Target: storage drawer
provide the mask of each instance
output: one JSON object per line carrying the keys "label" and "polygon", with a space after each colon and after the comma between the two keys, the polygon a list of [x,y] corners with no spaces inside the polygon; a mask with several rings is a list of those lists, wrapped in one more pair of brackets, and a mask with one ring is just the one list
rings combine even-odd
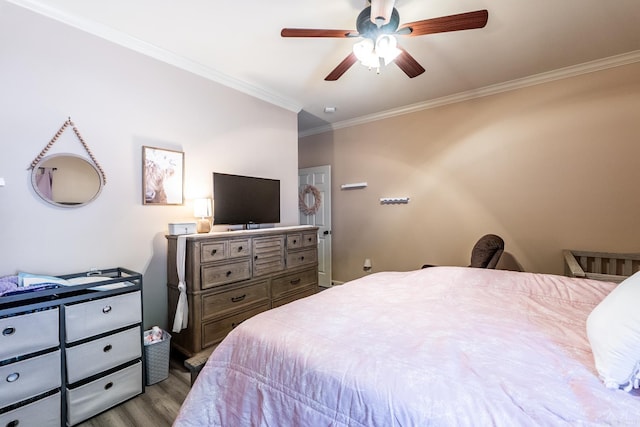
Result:
{"label": "storage drawer", "polygon": [[270,304],[268,302],[248,311],[243,312],[218,320],[205,323],[202,324],[202,349],[222,341],[223,338],[236,327],[245,320],[270,308]]}
{"label": "storage drawer", "polygon": [[66,342],[72,342],[125,326],[136,324],[141,322],[141,293],[139,291],[129,293],[67,306],[65,308],[66,332]]}
{"label": "storage drawer", "polygon": [[60,400],[61,399],[60,392],[50,396],[0,415],[0,426],[14,427],[15,426],[26,427],[30,426],[39,427],[61,427]]}
{"label": "storage drawer", "polygon": [[309,249],[293,252],[287,254],[287,268],[291,268],[304,265],[317,263],[317,249]]}
{"label": "storage drawer", "polygon": [[56,308],[37,312],[28,313],[0,319],[0,330],[2,333],[0,336],[0,360],[3,360],[57,346],[59,345],[59,310]]}
{"label": "storage drawer", "polygon": [[317,246],[318,240],[318,236],[316,231],[312,232],[309,232],[303,233],[302,238],[302,246],[305,247]]}
{"label": "storage drawer", "polygon": [[235,258],[247,256],[247,258],[250,254],[250,244],[248,239],[241,240],[231,240],[229,243],[229,258]]}
{"label": "storage drawer", "polygon": [[82,379],[141,357],[141,331],[140,327],[136,327],[118,333],[66,349],[66,355],[67,375],[69,383],[74,383]]}
{"label": "storage drawer", "polygon": [[248,260],[229,262],[221,265],[211,266],[206,266],[202,267],[202,276],[201,285],[203,289],[209,288],[228,283],[249,279],[251,276],[250,261]]}
{"label": "storage drawer", "polygon": [[69,425],[74,425],[130,398],[142,393],[142,365],[140,362],[84,385],[71,389],[67,388],[67,419]]}
{"label": "storage drawer", "polygon": [[314,269],[308,269],[303,271],[289,274],[272,279],[272,295],[274,299],[279,297],[288,292],[298,292],[307,287],[310,287],[314,289],[317,287],[317,271]]}
{"label": "storage drawer", "polygon": [[313,295],[313,294],[317,293],[317,287],[312,287],[306,288],[301,292],[290,294],[283,298],[278,299],[274,299],[272,306],[272,309],[289,303],[302,298]]}
{"label": "storage drawer", "polygon": [[0,367],[0,407],[16,403],[54,389],[61,386],[60,349],[56,351],[32,358],[23,360]]}
{"label": "storage drawer", "polygon": [[201,248],[201,262],[203,263],[217,261],[222,260],[227,258],[226,249],[227,241],[220,241],[218,242],[202,243]]}
{"label": "storage drawer", "polygon": [[251,304],[256,303],[262,300],[269,301],[269,290],[267,281],[263,281],[249,285],[222,292],[213,294],[203,295],[202,300],[202,314],[203,320],[215,316],[219,316],[231,311],[240,309]]}
{"label": "storage drawer", "polygon": [[303,244],[302,235],[301,233],[297,233],[293,234],[287,234],[287,242],[286,244],[288,249],[294,249],[301,248]]}

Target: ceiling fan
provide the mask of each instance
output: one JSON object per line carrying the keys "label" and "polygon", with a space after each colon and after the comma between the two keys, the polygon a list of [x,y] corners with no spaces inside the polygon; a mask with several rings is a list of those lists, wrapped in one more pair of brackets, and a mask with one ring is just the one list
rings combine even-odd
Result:
{"label": "ceiling fan", "polygon": [[353,64],[360,60],[363,65],[379,70],[381,64],[386,65],[394,61],[398,66],[408,77],[413,78],[423,73],[425,69],[404,49],[397,46],[395,36],[407,36],[411,37],[430,34],[480,28],[486,25],[488,18],[488,10],[482,10],[422,20],[399,25],[400,18],[397,10],[394,6],[396,0],[369,0],[370,5],[361,11],[356,20],[357,31],[349,30],[321,29],[284,28],[281,32],[281,37],[319,37],[342,38],[364,38],[361,42],[355,44],[351,53],[334,69],[325,77],[325,81],[334,81],[341,77]]}

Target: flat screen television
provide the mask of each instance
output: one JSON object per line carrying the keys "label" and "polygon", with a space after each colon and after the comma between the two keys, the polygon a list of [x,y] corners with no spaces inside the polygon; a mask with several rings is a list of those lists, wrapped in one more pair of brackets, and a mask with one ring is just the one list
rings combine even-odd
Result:
{"label": "flat screen television", "polygon": [[213,224],[240,225],[247,227],[252,224],[280,223],[280,180],[213,172]]}

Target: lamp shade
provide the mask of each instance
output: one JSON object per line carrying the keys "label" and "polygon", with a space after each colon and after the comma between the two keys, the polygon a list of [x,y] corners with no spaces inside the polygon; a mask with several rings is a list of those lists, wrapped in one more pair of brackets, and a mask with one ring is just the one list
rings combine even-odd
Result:
{"label": "lamp shade", "polygon": [[212,214],[212,208],[211,199],[205,198],[200,199],[194,199],[194,216],[202,218],[210,217]]}

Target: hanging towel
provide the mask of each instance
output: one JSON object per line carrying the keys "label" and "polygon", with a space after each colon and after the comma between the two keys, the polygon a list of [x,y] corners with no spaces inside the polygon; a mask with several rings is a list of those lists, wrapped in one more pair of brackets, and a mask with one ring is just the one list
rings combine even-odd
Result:
{"label": "hanging towel", "polygon": [[172,331],[177,333],[186,328],[188,324],[188,304],[186,292],[185,273],[186,243],[186,235],[180,235],[177,237],[176,258],[176,263],[178,279],[178,284],[179,296],[176,309]]}
{"label": "hanging towel", "polygon": [[42,168],[42,174],[37,174],[36,179],[36,183],[39,190],[43,197],[49,200],[53,200],[52,190],[53,172],[53,168]]}

